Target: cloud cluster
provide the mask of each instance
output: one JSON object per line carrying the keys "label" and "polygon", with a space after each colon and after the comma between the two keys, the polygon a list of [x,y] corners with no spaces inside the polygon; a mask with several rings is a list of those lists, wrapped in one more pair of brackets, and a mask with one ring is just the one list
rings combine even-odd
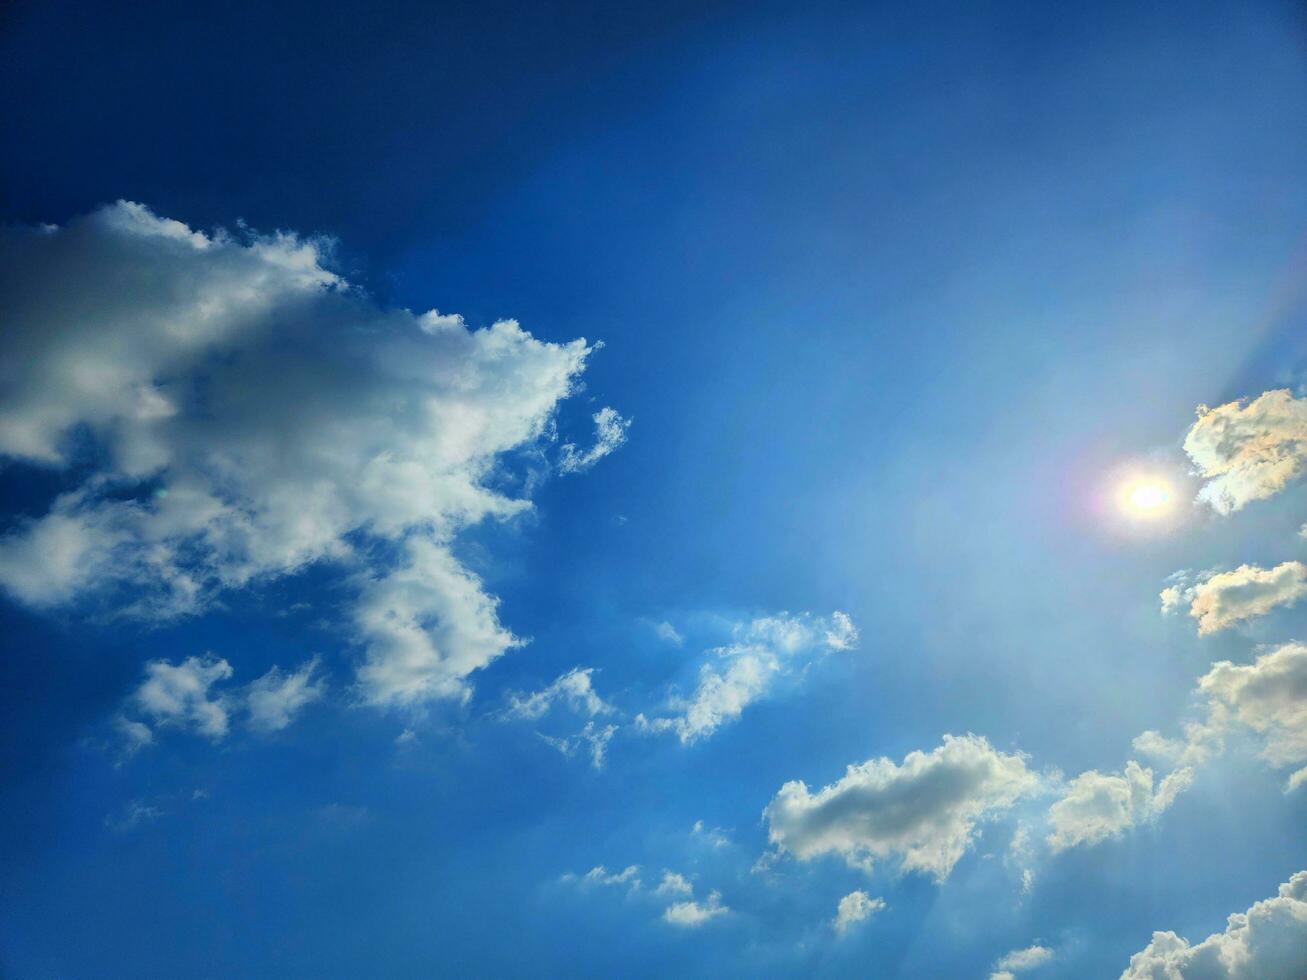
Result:
{"label": "cloud cluster", "polygon": [[153,741],[153,731],[145,721],[130,718],[128,712],[140,715],[155,726],[189,730],[218,742],[228,734],[233,714],[243,713],[250,729],[265,734],[285,729],[304,706],[322,697],[326,684],[315,676],[320,661],[315,657],[290,674],[275,666],[243,689],[217,689],[234,675],[233,667],[223,658],[192,656],[176,664],[159,659],[145,664],[145,679],[114,722],[129,755]]}
{"label": "cloud cluster", "polygon": [[1188,604],[1188,614],[1197,621],[1199,633],[1205,635],[1217,632],[1236,624],[1265,614],[1277,607],[1292,605],[1307,594],[1307,565],[1297,561],[1287,561],[1271,569],[1245,564],[1231,571],[1200,575],[1191,586],[1183,579],[1163,590],[1160,595],[1163,613],[1171,613]]}
{"label": "cloud cluster", "polygon": [[651,719],[640,713],[636,719],[637,728],[646,732],[675,734],[684,746],[711,736],[718,728],[739,718],[747,706],[768,694],[779,679],[801,671],[816,658],[828,652],[849,650],[857,645],[858,633],[849,615],[837,611],[828,618],[785,614],[761,618],[735,626],[733,643],[710,651],[713,659],[701,667],[696,688],[688,698],[673,698],[668,705],[676,714]]}
{"label": "cloud cluster", "polygon": [[885,757],[850,766],[842,779],[813,793],[803,781],[786,782],[764,811],[771,843],[802,861],[829,854],[842,856],[852,866],[869,867],[872,860],[896,856],[905,870],[926,873],[942,882],[972,843],[979,822],[1011,809],[1018,799],[1038,788],[1039,778],[1028,769],[1024,756],[997,751],[983,737],[945,736],[942,745],[929,752],[913,751],[900,765]]}
{"label": "cloud cluster", "polygon": [[1226,661],[1217,662],[1199,682],[1199,690],[1206,695],[1216,717],[1228,724],[1236,722],[1257,733],[1264,740],[1263,756],[1275,766],[1301,765],[1307,761],[1307,644],[1294,642],[1282,645],[1259,656],[1252,665],[1239,665]]}
{"label": "cloud cluster", "polygon": [[1193,945],[1172,931],[1155,932],[1146,948],[1132,956],[1128,967],[1121,976],[1121,980],[1290,980],[1298,980],[1307,975],[1307,871],[1300,871],[1279,887],[1277,896],[1257,902],[1245,912],[1230,915],[1225,930]]}
{"label": "cloud cluster", "polygon": [[[153,618],[196,612],[221,591],[284,575],[324,559],[343,562],[355,577],[359,594],[350,619],[367,656],[358,678],[363,699],[378,705],[410,705],[435,697],[466,697],[469,676],[518,642],[498,621],[495,600],[452,553],[456,533],[478,520],[509,518],[530,508],[503,465],[507,454],[535,446],[545,436],[558,403],[571,393],[592,349],[583,339],[561,344],[538,341],[509,319],[472,331],[457,316],[384,309],[326,268],[329,244],[288,234],[204,234],[122,201],[59,228],[7,228],[0,237],[0,456],[87,475],[79,484],[0,539],[0,585],[19,601],[41,608],[92,598],[115,610]],[[600,442],[585,454],[565,450],[561,466],[583,469],[621,444],[627,423],[607,409],[596,417]]]}
{"label": "cloud cluster", "polygon": [[593,868],[582,877],[570,872],[563,875],[561,881],[584,886],[625,887],[629,895],[643,894],[648,898],[667,903],[661,915],[663,921],[682,928],[696,928],[730,912],[729,908],[722,904],[720,892],[713,890],[702,902],[694,899],[694,887],[691,881],[680,873],[665,870],[658,885],[650,891],[644,891],[639,866],[632,865],[617,873],[609,872],[602,864]]}
{"label": "cloud cluster", "polygon": [[[1292,642],[1265,650],[1250,664],[1238,664],[1228,661],[1216,662],[1198,682],[1197,693],[1202,702],[1202,718],[1184,725],[1184,738],[1169,739],[1154,731],[1146,731],[1135,739],[1135,747],[1141,752],[1176,765],[1192,766],[1202,764],[1224,748],[1226,736],[1235,732],[1251,732],[1261,743],[1261,755],[1276,767],[1301,766],[1307,762],[1307,644]],[[1290,775],[1287,788],[1291,790],[1307,782],[1307,767]]]}
{"label": "cloud cluster", "polygon": [[1198,493],[1198,499],[1220,514],[1227,514],[1240,510],[1250,502],[1271,497],[1301,475],[1307,462],[1307,399],[1296,398],[1285,388],[1265,392],[1250,402],[1231,402],[1215,408],[1199,407],[1197,419],[1186,435],[1183,446],[1199,475],[1207,481]]}
{"label": "cloud cluster", "polygon": [[1126,830],[1155,817],[1169,808],[1177,796],[1191,785],[1194,772],[1189,768],[1179,769],[1165,777],[1154,791],[1153,771],[1131,760],[1120,774],[1090,770],[1074,778],[1063,796],[1050,807],[1048,843],[1054,852],[1076,846],[1096,844],[1109,838],[1118,837]]}
{"label": "cloud cluster", "polygon": [[577,733],[558,736],[537,732],[542,740],[570,759],[583,745],[588,747],[592,766],[596,769],[603,768],[608,744],[619,729],[614,724],[600,725],[593,720],[598,716],[613,715],[617,710],[599,695],[593,685],[594,668],[574,667],[543,688],[530,694],[514,691],[507,694],[508,706],[497,715],[501,720],[510,721],[520,720],[538,721],[561,704],[574,714],[585,715],[591,719]]}
{"label": "cloud cluster", "polygon": [[1026,948],[1009,952],[997,961],[989,980],[1014,980],[1016,974],[1034,969],[1051,961],[1055,954],[1047,947],[1036,944]]}
{"label": "cloud cluster", "polygon": [[537,720],[546,715],[559,702],[565,703],[573,712],[594,716],[612,714],[615,709],[601,698],[595,690],[592,681],[594,668],[575,667],[560,676],[543,689],[527,694],[520,692],[509,692],[508,697],[509,704],[502,714],[506,719]]}
{"label": "cloud cluster", "polygon": [[878,897],[872,898],[864,890],[856,890],[842,897],[838,903],[836,915],[831,924],[835,932],[843,937],[855,926],[865,921],[886,907],[884,900]]}

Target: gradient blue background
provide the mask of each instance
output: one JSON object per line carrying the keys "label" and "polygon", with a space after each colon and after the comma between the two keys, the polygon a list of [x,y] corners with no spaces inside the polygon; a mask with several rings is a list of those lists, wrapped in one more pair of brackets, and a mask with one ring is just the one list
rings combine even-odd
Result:
{"label": "gradient blue background", "polygon": [[[108,200],[130,198],[199,228],[236,222],[336,236],[338,268],[390,304],[461,312],[472,325],[511,315],[542,338],[605,341],[559,425],[581,439],[598,404],[634,418],[630,443],[583,478],[548,482],[529,528],[477,528],[459,550],[500,598],[503,623],[532,642],[482,672],[469,710],[435,709],[415,748],[396,750],[401,719],[328,700],[270,743],[171,738],[119,769],[103,747],[107,721],[150,659],[217,652],[246,676],[321,652],[338,690],[351,681],[325,569],[229,598],[227,608],[159,629],[0,607],[0,974],[17,977],[983,976],[996,956],[1041,938],[1060,950],[1044,977],[1115,976],[1156,927],[1200,939],[1307,864],[1307,796],[1281,794],[1282,776],[1241,756],[1211,768],[1155,827],[1051,861],[1024,902],[1001,871],[1002,839],[965,857],[946,884],[883,874],[868,888],[891,906],[856,936],[834,945],[818,926],[863,878],[833,861],[795,867],[791,886],[770,889],[747,872],[765,846],[761,809],[786,779],[825,785],[854,761],[934,746],[944,732],[974,732],[1068,773],[1120,766],[1142,728],[1175,729],[1210,661],[1303,632],[1302,614],[1280,613],[1238,635],[1205,638],[1156,612],[1161,580],[1178,568],[1284,560],[1304,515],[1302,491],[1167,537],[1122,539],[1095,523],[1085,504],[1101,473],[1132,454],[1177,454],[1194,409],[1301,378],[1307,153],[1307,18],[1296,4],[960,5],[75,3],[11,3],[0,20],[0,214],[8,220],[61,222]],[[528,731],[486,719],[503,690],[537,687],[576,664],[597,666],[600,689],[625,705],[647,704],[720,638],[719,617],[840,608],[860,626],[862,649],[811,674],[800,696],[761,703],[703,745],[618,739],[604,772],[562,758]],[[602,863],[695,870],[742,915],[682,934],[636,903],[562,887],[558,876]],[[35,512],[72,477],[11,465],[0,470],[4,520]],[[137,798],[167,800],[167,817],[119,834],[104,820]],[[695,820],[731,830],[732,846],[711,851],[688,834]],[[682,651],[660,644],[644,620],[671,620],[687,637]],[[314,610],[274,615],[309,597]]]}

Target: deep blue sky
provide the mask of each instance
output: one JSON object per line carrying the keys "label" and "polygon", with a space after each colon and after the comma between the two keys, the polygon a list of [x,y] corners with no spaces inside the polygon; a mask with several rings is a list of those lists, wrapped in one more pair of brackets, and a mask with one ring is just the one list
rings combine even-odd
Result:
{"label": "deep blue sky", "polygon": [[[528,643],[473,674],[471,700],[382,711],[357,703],[348,575],[328,561],[229,590],[197,614],[148,623],[75,603],[44,609],[0,599],[0,974],[23,977],[985,976],[1003,953],[1041,942],[1056,955],[1032,977],[1117,976],[1156,928],[1200,940],[1307,865],[1307,796],[1247,746],[1212,762],[1168,811],[1101,844],[1045,857],[1028,896],[1005,863],[1014,813],[980,821],[977,841],[942,884],[881,860],[869,876],[832,857],[779,863],[779,880],[749,871],[768,846],[763,809],[787,780],[832,784],[855,762],[934,749],[944,734],[974,733],[1044,772],[1120,771],[1144,728],[1177,735],[1210,664],[1304,635],[1304,614],[1286,609],[1207,638],[1156,608],[1168,574],[1301,559],[1305,492],[1298,486],[1223,519],[1202,510],[1167,533],[1122,535],[1087,503],[1124,460],[1152,458],[1192,497],[1180,446],[1195,409],[1302,383],[1307,194],[1307,22],[1297,4],[958,5],[87,3],[13,3],[0,18],[0,211],[7,223],[65,223],[121,198],[190,225],[330,235],[333,268],[386,306],[460,313],[472,328],[509,316],[544,341],[599,340],[579,392],[558,407],[560,440],[589,445],[592,413],[609,404],[632,421],[627,444],[586,473],[544,480],[529,518],[462,529],[454,551],[499,600],[499,621]],[[320,655],[327,693],[275,736],[211,739],[172,729],[124,761],[112,725],[149,663],[209,653],[229,660],[240,683]],[[671,684],[686,692],[736,624],[762,615],[847,612],[862,635],[857,650],[824,656],[701,743],[634,733],[634,714],[661,714]],[[536,691],[573,666],[595,667],[594,687],[622,713],[602,771],[553,751],[536,733],[568,734],[563,709],[538,724],[498,721],[507,691]],[[96,469],[86,458],[62,468],[11,459],[0,468],[0,500],[10,533]],[[650,893],[664,868],[694,876],[697,901],[716,888],[732,911],[692,930],[668,925]],[[859,887],[888,906],[841,940],[829,930],[837,899]],[[643,867],[645,895],[560,880],[599,865]],[[690,830],[698,820],[730,837],[720,848]],[[664,621],[684,636],[679,648],[657,637]],[[125,827],[134,802],[159,812]]]}

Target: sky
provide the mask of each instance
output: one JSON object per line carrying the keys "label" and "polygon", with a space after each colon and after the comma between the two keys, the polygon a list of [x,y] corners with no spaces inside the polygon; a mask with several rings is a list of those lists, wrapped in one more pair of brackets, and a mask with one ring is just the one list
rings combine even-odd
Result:
{"label": "sky", "polygon": [[18,1],[0,13],[0,702],[0,977],[920,977],[1300,980],[1307,972],[1307,22],[1296,4],[772,4],[80,3]]}

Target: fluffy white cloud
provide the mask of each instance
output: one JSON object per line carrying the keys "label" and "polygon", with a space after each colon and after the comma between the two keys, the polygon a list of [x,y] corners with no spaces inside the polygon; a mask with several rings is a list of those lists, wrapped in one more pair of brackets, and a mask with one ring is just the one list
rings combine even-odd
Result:
{"label": "fluffy white cloud", "polygon": [[768,693],[777,678],[801,670],[823,653],[850,649],[857,645],[858,633],[849,616],[838,611],[828,618],[787,615],[760,618],[735,627],[732,644],[709,651],[716,659],[701,666],[696,691],[688,698],[672,698],[668,705],[679,714],[651,719],[640,713],[636,719],[637,728],[646,732],[675,734],[685,746],[712,735],[721,726],[739,718],[747,706]]}
{"label": "fluffy white cloud", "polygon": [[615,709],[598,695],[593,686],[594,668],[575,667],[557,678],[546,687],[528,695],[521,692],[510,692],[508,696],[509,704],[502,716],[508,719],[536,720],[547,714],[557,702],[563,702],[575,713],[593,716],[612,714]]}
{"label": "fluffy white cloud", "polygon": [[[57,229],[6,228],[0,240],[0,455],[54,467],[98,465],[81,486],[56,498],[45,515],[19,524],[0,540],[0,586],[34,607],[87,598],[153,618],[199,610],[219,591],[282,575],[327,558],[349,563],[361,593],[352,618],[367,655],[359,677],[363,699],[378,705],[411,704],[433,697],[466,697],[468,676],[518,642],[498,621],[495,601],[451,552],[457,531],[482,519],[505,519],[530,508],[502,464],[507,453],[534,446],[545,434],[559,401],[570,394],[592,348],[583,339],[560,345],[538,341],[511,320],[470,331],[458,316],[383,309],[324,267],[328,243],[289,235],[204,235],[134,204],[118,203]],[[600,453],[611,451],[626,425],[615,413],[600,413]]]}
{"label": "fluffy white cloud", "polygon": [[1012,951],[1006,954],[996,963],[990,980],[1012,980],[1016,973],[1027,971],[1048,963],[1053,959],[1053,950],[1037,944],[1026,948]]}
{"label": "fluffy white cloud", "polygon": [[655,890],[655,894],[661,896],[665,895],[678,896],[693,896],[693,887],[689,880],[679,873],[669,871],[665,871],[662,880]]}
{"label": "fluffy white cloud", "polygon": [[[1307,761],[1307,645],[1293,641],[1262,652],[1252,664],[1240,665],[1227,661],[1218,662],[1199,680],[1197,692],[1203,703],[1203,718],[1184,724],[1184,738],[1170,739],[1150,729],[1133,741],[1137,750],[1171,765],[1190,767],[1202,764],[1224,749],[1227,736],[1238,732],[1250,732],[1261,741],[1263,757],[1277,767],[1300,766]],[[1290,774],[1286,789],[1293,790],[1307,781],[1307,771]]]}
{"label": "fluffy white cloud", "polygon": [[883,899],[870,897],[865,891],[856,890],[841,898],[838,904],[836,915],[832,922],[832,927],[838,935],[844,935],[854,926],[866,920],[886,906]]}
{"label": "fluffy white cloud", "polygon": [[1251,502],[1272,496],[1301,474],[1307,459],[1307,399],[1294,398],[1286,388],[1266,392],[1249,402],[1231,402],[1213,409],[1202,406],[1184,441],[1184,447],[1199,475],[1207,480],[1197,497],[1218,513],[1229,514]]}
{"label": "fluffy white cloud", "polygon": [[813,794],[802,780],[787,782],[764,810],[771,842],[802,861],[828,854],[842,855],[851,865],[867,867],[873,859],[897,856],[905,870],[925,872],[942,881],[969,847],[979,822],[1007,810],[1022,796],[1035,790],[1040,782],[1021,755],[998,752],[983,737],[945,736],[942,745],[929,752],[913,751],[899,765],[885,757],[850,766],[843,778]]}
{"label": "fluffy white cloud", "polygon": [[581,472],[590,468],[601,459],[612,453],[626,443],[631,420],[622,418],[612,407],[605,407],[592,417],[596,430],[596,443],[588,450],[582,453],[573,443],[563,444],[559,466],[560,471],[565,474]]}
{"label": "fluffy white cloud", "polygon": [[1307,565],[1297,561],[1288,561],[1270,569],[1245,564],[1231,571],[1203,575],[1191,586],[1182,581],[1163,590],[1160,596],[1163,613],[1170,613],[1188,604],[1190,616],[1197,620],[1199,633],[1205,635],[1219,631],[1237,623],[1266,614],[1278,606],[1294,604],[1307,593]]}
{"label": "fluffy white cloud", "polygon": [[685,928],[697,928],[718,917],[729,913],[729,908],[721,904],[719,891],[712,891],[703,903],[692,899],[670,905],[663,913],[663,918],[666,922]]}
{"label": "fluffy white cloud", "polygon": [[139,713],[157,726],[181,727],[220,741],[228,734],[233,718],[243,714],[247,725],[256,732],[269,733],[285,729],[304,706],[324,696],[326,682],[316,677],[320,662],[316,656],[290,674],[275,666],[246,687],[219,687],[234,676],[233,667],[224,659],[210,655],[203,658],[190,657],[175,665],[163,660],[152,661],[145,666],[145,679],[112,723],[123,741],[125,754],[130,755],[154,741],[154,732],[146,722],[128,716],[127,712]]}
{"label": "fluffy white cloud", "polygon": [[1295,642],[1282,645],[1260,656],[1250,665],[1237,665],[1228,661],[1217,662],[1199,682],[1199,689],[1209,699],[1215,724],[1240,724],[1259,734],[1264,740],[1263,756],[1275,766],[1297,765],[1307,761],[1307,645]]}
{"label": "fluffy white cloud", "polygon": [[228,700],[222,695],[211,696],[211,688],[217,683],[232,677],[233,670],[226,659],[190,657],[176,665],[160,660],[146,664],[146,679],[133,697],[136,708],[157,723],[191,728],[213,739],[220,739],[227,734],[229,723]]}
{"label": "fluffy white cloud", "polygon": [[1049,811],[1050,834],[1046,840],[1054,852],[1077,846],[1095,844],[1112,837],[1120,836],[1124,831],[1165,811],[1179,794],[1192,784],[1193,769],[1179,769],[1165,777],[1154,792],[1153,771],[1131,760],[1120,774],[1090,770],[1074,778],[1063,796],[1052,805]]}
{"label": "fluffy white cloud", "polygon": [[1293,875],[1288,882],[1279,886],[1278,896],[1257,902],[1245,912],[1229,915],[1226,929],[1194,945],[1170,931],[1154,932],[1149,946],[1131,957],[1130,964],[1121,976],[1121,980],[1299,980],[1307,975],[1307,870]]}
{"label": "fluffy white cloud", "polygon": [[271,732],[285,729],[304,706],[322,697],[326,685],[314,678],[320,660],[315,656],[294,673],[284,673],[276,666],[250,684],[246,693],[246,701],[249,725],[257,731]]}

